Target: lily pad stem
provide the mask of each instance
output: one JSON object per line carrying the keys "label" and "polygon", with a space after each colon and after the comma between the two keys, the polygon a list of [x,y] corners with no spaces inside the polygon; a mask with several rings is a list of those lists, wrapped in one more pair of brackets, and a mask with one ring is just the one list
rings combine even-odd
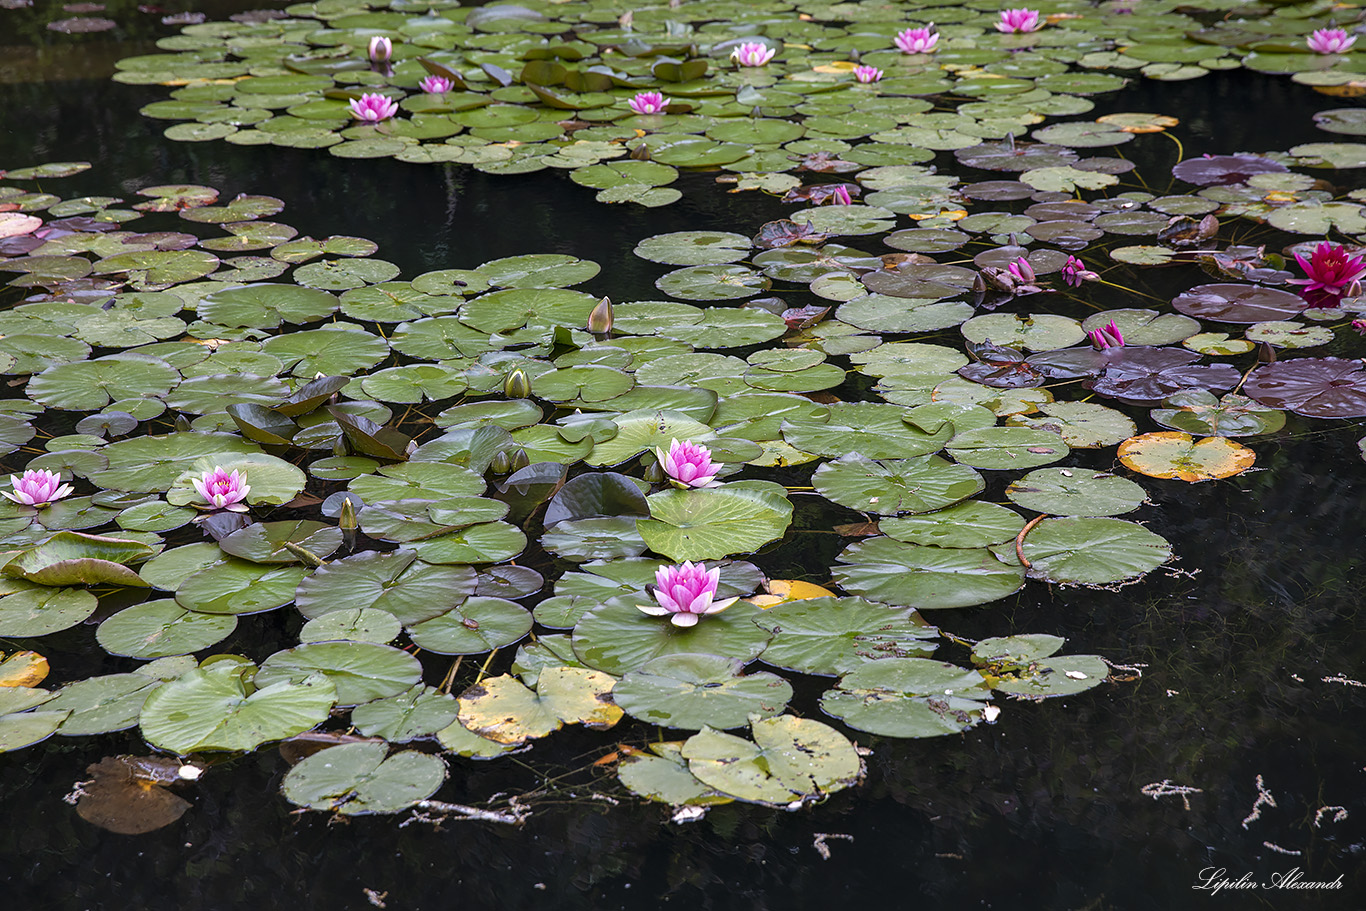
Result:
{"label": "lily pad stem", "polygon": [[478,675],[475,681],[476,686],[484,677],[492,661],[498,652],[498,648],[494,648],[489,655],[481,667]]}
{"label": "lily pad stem", "polygon": [[452,685],[463,660],[463,655],[457,657],[441,684],[438,690],[444,694],[449,694]]}
{"label": "lily pad stem", "polygon": [[1024,556],[1022,548],[1024,539],[1031,530],[1044,519],[1048,517],[1046,514],[1040,514],[1031,520],[1024,526],[1015,539],[1015,548],[1017,556],[1022,565],[1027,569],[1032,568],[1031,562]]}

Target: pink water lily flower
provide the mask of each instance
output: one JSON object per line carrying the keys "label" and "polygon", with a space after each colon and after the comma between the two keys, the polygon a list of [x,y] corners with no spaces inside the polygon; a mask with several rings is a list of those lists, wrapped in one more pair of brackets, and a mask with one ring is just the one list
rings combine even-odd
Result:
{"label": "pink water lily flower", "polygon": [[909,54],[932,53],[935,49],[939,36],[933,22],[924,27],[907,28],[896,35],[894,39],[895,46],[903,52]]}
{"label": "pink water lily flower", "polygon": [[1043,23],[1040,19],[1037,11],[1025,8],[1006,9],[1000,12],[1000,20],[995,25],[997,30],[1004,33],[1027,33],[1036,31],[1043,27]]}
{"label": "pink water lily flower", "polygon": [[1125,342],[1121,332],[1113,320],[1101,328],[1089,331],[1088,336],[1094,348],[1101,350],[1124,347]]}
{"label": "pink water lily flower", "polygon": [[52,502],[70,495],[75,489],[69,485],[61,483],[61,475],[47,470],[28,470],[18,477],[10,475],[13,493],[0,491],[0,494],[16,503],[37,508],[45,507]]}
{"label": "pink water lily flower", "polygon": [[235,470],[230,473],[217,466],[203,474],[201,478],[191,479],[191,484],[209,507],[236,512],[247,512],[247,507],[244,501],[251,488],[246,483],[246,475]]}
{"label": "pink water lily flower", "polygon": [[433,94],[444,94],[451,91],[454,88],[454,84],[451,80],[441,76],[433,75],[428,75],[418,82],[419,87],[424,93]]}
{"label": "pink water lily flower", "polygon": [[1061,269],[1063,279],[1069,286],[1078,287],[1085,281],[1094,281],[1099,279],[1099,275],[1091,270],[1087,270],[1083,262],[1077,257],[1069,255],[1068,259]]}
{"label": "pink water lily flower", "polygon": [[349,103],[353,116],[362,121],[375,123],[391,118],[398,112],[398,104],[382,94],[374,93],[365,93],[357,100],[353,99]]}
{"label": "pink water lily flower", "polygon": [[865,65],[861,65],[854,68],[852,72],[856,80],[860,83],[873,83],[882,79],[883,71],[875,67]]}
{"label": "pink water lily flower", "polygon": [[749,67],[757,67],[766,65],[775,55],[777,49],[771,48],[760,42],[745,42],[735,47],[731,52],[730,59],[742,66]]}
{"label": "pink water lily flower", "polygon": [[369,39],[367,50],[368,59],[373,63],[386,63],[392,58],[392,40],[386,37],[376,36]]}
{"label": "pink water lily flower", "polygon": [[1009,274],[1024,284],[1033,284],[1036,279],[1036,274],[1032,266],[1026,258],[1022,256],[1009,263],[1006,269]]}
{"label": "pink water lily flower", "polygon": [[680,488],[716,487],[721,483],[714,478],[721,468],[721,463],[712,462],[709,448],[694,443],[690,440],[680,442],[674,438],[667,452],[657,447],[655,451],[661,466],[670,483]]}
{"label": "pink water lily flower", "polygon": [[628,101],[628,107],[637,114],[648,115],[663,113],[670,101],[658,91],[650,91],[636,94],[633,98]]}
{"label": "pink water lily flower", "polygon": [[1309,49],[1320,54],[1335,54],[1344,53],[1352,47],[1356,40],[1356,36],[1349,36],[1345,30],[1338,28],[1320,29],[1315,31],[1306,39]]}
{"label": "pink water lily flower", "polygon": [[848,188],[842,184],[836,187],[831,193],[827,200],[827,204],[848,206],[853,204]]}
{"label": "pink water lily flower", "polygon": [[704,563],[685,562],[681,565],[661,566],[656,573],[656,583],[651,592],[657,605],[637,605],[638,609],[651,616],[669,616],[674,626],[689,627],[696,625],[702,615],[718,613],[735,603],[739,598],[732,598],[719,601],[714,600],[719,583],[719,567],[707,570]]}
{"label": "pink water lily flower", "polygon": [[1304,285],[1307,292],[1320,291],[1333,295],[1343,295],[1354,282],[1366,275],[1366,258],[1350,255],[1343,246],[1324,241],[1318,244],[1308,260],[1298,252],[1294,254],[1297,262],[1306,274],[1307,278],[1288,280],[1292,284]]}

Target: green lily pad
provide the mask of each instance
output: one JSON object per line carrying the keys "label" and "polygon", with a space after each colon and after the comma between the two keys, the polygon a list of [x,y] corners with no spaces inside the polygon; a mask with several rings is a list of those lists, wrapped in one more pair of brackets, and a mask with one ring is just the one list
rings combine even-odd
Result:
{"label": "green lily pad", "polygon": [[231,635],[237,627],[237,618],[231,615],[219,616],[188,611],[171,599],[161,599],[131,606],[105,619],[96,630],[96,639],[105,650],[113,654],[142,659],[155,659],[170,656],[187,655],[212,646]]}
{"label": "green lily pad", "polygon": [[307,757],[287,773],[282,784],[282,793],[293,804],[311,809],[340,813],[345,816],[379,813],[397,813],[434,794],[445,781],[447,768],[439,757],[411,750],[388,755],[388,745],[381,743],[350,743],[331,747]]}
{"label": "green lily pad", "polygon": [[886,658],[864,664],[844,675],[837,688],[827,691],[821,698],[821,708],[854,728],[885,736],[915,738],[938,736],[961,732],[981,722],[989,689],[981,673],[945,663],[919,658]]}
{"label": "green lily pad", "polygon": [[780,603],[765,611],[758,622],[775,634],[759,657],[767,664],[801,673],[820,675],[838,675],[871,660],[886,657],[923,656],[932,653],[938,630],[924,623],[913,610],[888,607],[859,599],[826,597]]}
{"label": "green lily pad", "polygon": [[1129,512],[1146,502],[1146,493],[1141,486],[1125,478],[1107,473],[1077,468],[1054,468],[1034,470],[1005,489],[1007,498],[1018,505],[1040,513],[1065,516],[1111,516]]}
{"label": "green lily pad", "polygon": [[[1140,577],[1164,564],[1172,555],[1171,546],[1166,540],[1135,523],[1113,518],[1060,518],[1043,520],[1025,539],[1021,550],[1030,564],[1028,576],[1059,584],[1103,585],[1121,582]],[[1014,557],[1014,545],[1002,545],[1000,549],[1009,548],[1009,556]]]}
{"label": "green lily pad", "polygon": [[792,696],[791,686],[783,679],[765,671],[741,676],[742,663],[736,659],[704,654],[676,654],[659,657],[628,673],[613,688],[613,701],[627,713],[640,720],[665,727],[692,729],[710,728],[721,729],[741,727],[753,716],[764,718],[779,714]]}
{"label": "green lily pad", "polygon": [[884,604],[915,607],[921,610],[976,606],[1008,596],[1024,586],[1024,567],[1006,565],[987,549],[947,548],[904,543],[882,536],[850,546],[838,558],[841,564],[832,568],[832,577],[844,590]]}
{"label": "green lily pad", "polygon": [[744,801],[783,806],[806,799],[813,799],[855,784],[862,776],[862,764],[853,744],[835,730],[819,722],[785,715],[774,718],[756,719],[751,726],[753,741],[707,729],[689,738],[683,745],[682,755],[688,762],[689,771],[700,781],[717,791]]}
{"label": "green lily pad", "polygon": [[418,683],[406,692],[358,706],[351,713],[352,722],[362,735],[382,738],[391,743],[405,743],[441,730],[455,721],[458,714],[458,706],[454,697]]}
{"label": "green lily pad", "polygon": [[268,687],[273,683],[287,681],[297,683],[321,674],[335,685],[336,701],[339,705],[357,705],[404,692],[421,679],[421,665],[414,656],[397,648],[377,643],[343,641],[310,643],[277,652],[263,661],[254,681],[257,686]]}
{"label": "green lily pad", "polygon": [[191,671],[151,692],[139,717],[143,737],[156,747],[180,754],[206,750],[250,751],[267,742],[284,739],[312,728],[326,720],[336,700],[336,688],[329,679],[315,674],[298,683],[283,681],[268,683],[257,680],[255,690],[248,693],[247,681],[251,678],[251,666],[231,661],[221,661]]}
{"label": "green lily pad", "polygon": [[644,666],[650,660],[664,655],[699,654],[717,655],[746,662],[757,656],[769,640],[771,632],[758,626],[759,609],[740,601],[720,613],[707,616],[691,628],[676,627],[665,618],[649,616],[629,604],[605,604],[584,614],[574,627],[573,642],[574,652],[585,665],[616,676]]}
{"label": "green lily pad", "polygon": [[439,654],[479,654],[510,645],[522,639],[532,628],[532,617],[529,611],[513,602],[492,597],[472,597],[437,617],[409,627],[409,635],[420,647]]}
{"label": "green lily pad", "polygon": [[656,552],[678,561],[716,559],[739,553],[751,553],[766,544],[782,537],[791,521],[792,505],[785,497],[765,487],[753,488],[730,484],[713,489],[668,490],[648,497],[651,518],[637,520],[637,528],[646,545]]}
{"label": "green lily pad", "polygon": [[855,452],[821,466],[812,476],[812,486],[826,498],[852,509],[886,515],[908,512],[915,513],[931,512],[951,505],[974,495],[983,489],[984,482],[980,474],[968,467],[951,463],[936,456],[924,456],[913,459],[877,462]]}
{"label": "green lily pad", "polygon": [[401,550],[387,553],[366,552],[324,565],[300,582],[295,599],[296,607],[307,618],[316,619],[338,610],[376,609],[385,611],[406,625],[413,625],[437,616],[454,607],[474,591],[476,580],[474,572],[465,566],[437,566],[419,561],[416,552]]}

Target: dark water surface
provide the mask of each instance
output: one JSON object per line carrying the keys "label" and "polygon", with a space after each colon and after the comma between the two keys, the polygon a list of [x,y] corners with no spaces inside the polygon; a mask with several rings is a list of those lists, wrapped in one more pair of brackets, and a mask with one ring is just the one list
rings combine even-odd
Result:
{"label": "dark water surface", "polygon": [[[1093,653],[1141,670],[1142,678],[1047,703],[1005,702],[1000,723],[925,742],[857,738],[873,747],[865,784],[797,814],[730,804],[685,827],[669,824],[667,809],[637,801],[589,763],[610,749],[602,735],[569,729],[537,745],[531,754],[484,764],[457,760],[439,797],[471,803],[550,785],[522,830],[465,823],[399,825],[401,815],[330,823],[322,814],[295,815],[277,790],[287,764],[270,748],[212,770],[193,793],[194,808],[177,823],[144,837],[115,836],[86,823],[61,799],[100,756],[147,750],[136,734],[60,739],[0,757],[0,910],[368,908],[370,888],[393,909],[825,908],[1183,909],[1188,908],[1366,908],[1366,689],[1323,677],[1366,678],[1365,468],[1355,442],[1366,428],[1292,418],[1280,437],[1256,442],[1257,470],[1230,481],[1194,485],[1143,479],[1153,503],[1136,515],[1175,546],[1178,570],[1113,592],[1036,586],[982,609],[936,612],[931,622],[970,638],[1030,631],[1067,636],[1069,653]],[[0,9],[0,168],[57,160],[92,160],[93,170],[45,188],[64,196],[126,194],[146,185],[183,182],[278,196],[288,204],[279,219],[310,235],[349,234],[372,238],[407,277],[526,252],[562,252],[598,261],[604,271],[584,289],[620,301],[661,297],[652,284],[662,270],[630,253],[641,237],[682,229],[752,231],[789,208],[756,193],[726,194],[709,173],[683,177],[684,201],[660,210],[603,206],[557,171],[505,178],[454,168],[334,159],[325,152],[170,142],[136,110],[165,91],[105,81],[110,60],[150,50],[144,39],[169,32],[126,8],[122,32],[66,39],[14,26],[30,16]],[[1345,104],[1281,79],[1237,71],[1183,84],[1146,83],[1098,101],[1099,109],[1176,114],[1187,154],[1262,151],[1325,138],[1309,122],[1313,110]],[[92,626],[43,641],[55,672],[49,683],[132,667],[94,647]],[[840,543],[834,535],[807,534],[756,560],[769,575],[789,578],[830,562]],[[1160,193],[1177,146],[1151,135],[1124,147]],[[220,647],[263,657],[290,622],[279,611]],[[1341,891],[1311,894],[1264,887],[1299,867],[1308,881],[1343,879]],[[1216,894],[1192,888],[1214,869],[1264,886]],[[1164,296],[1196,282],[1185,268],[1143,275]],[[1201,790],[1189,796],[1146,797],[1143,787],[1165,780]],[[796,529],[830,522],[798,496]],[[1234,233],[1279,246],[1286,237],[1232,222]],[[1276,802],[1251,821],[1259,775]],[[819,717],[814,685],[794,700],[795,711]],[[1100,290],[1098,306],[1141,306],[1114,289]],[[1331,353],[1361,356],[1340,340]],[[1331,180],[1358,180],[1351,172],[1326,172]]]}

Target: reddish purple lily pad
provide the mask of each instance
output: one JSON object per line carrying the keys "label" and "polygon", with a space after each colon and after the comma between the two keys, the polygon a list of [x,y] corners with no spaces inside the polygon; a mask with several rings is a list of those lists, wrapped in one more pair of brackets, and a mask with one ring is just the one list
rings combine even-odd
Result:
{"label": "reddish purple lily pad", "polygon": [[1192,317],[1230,323],[1249,324],[1258,322],[1286,320],[1300,314],[1307,305],[1299,295],[1257,285],[1230,283],[1217,283],[1193,287],[1175,298],[1172,303],[1176,310]]}
{"label": "reddish purple lily pad", "polygon": [[970,341],[966,342],[968,353],[974,358],[974,362],[966,365],[957,371],[963,377],[977,383],[997,388],[1021,388],[1039,385],[1045,377],[1025,360],[1025,355],[1017,349],[994,344],[989,340],[978,343]]}
{"label": "reddish purple lily pad", "polygon": [[1037,168],[1065,166],[1077,160],[1077,153],[1065,147],[1047,144],[1020,142],[987,142],[968,148],[957,150],[954,156],[963,164],[984,170],[1022,172]]}
{"label": "reddish purple lily pad", "polygon": [[1323,358],[1301,358],[1277,362],[1259,368],[1250,375],[1244,386],[1247,395],[1262,405],[1312,417],[1327,418],[1353,418],[1366,417],[1366,368],[1360,360],[1327,357]]}
{"label": "reddish purple lily pad", "polygon": [[1023,199],[1031,197],[1035,191],[1031,188],[1018,181],[995,180],[974,183],[961,188],[960,193],[970,199],[989,201],[1006,201]]}
{"label": "reddish purple lily pad", "polygon": [[116,21],[105,18],[79,16],[50,22],[46,26],[48,30],[64,34],[91,33],[111,30],[117,26]]}
{"label": "reddish purple lily pad", "polygon": [[1098,207],[1082,201],[1068,200],[1064,201],[1037,203],[1028,207],[1024,214],[1040,222],[1059,221],[1089,221],[1100,215],[1102,210]]}
{"label": "reddish purple lily pad", "polygon": [[1173,167],[1172,172],[1177,179],[1201,186],[1227,185],[1244,183],[1252,176],[1263,173],[1284,172],[1288,170],[1285,166],[1269,158],[1247,154],[1205,156],[1184,160]]}
{"label": "reddish purple lily pad", "polygon": [[[1158,406],[1168,396],[1182,389],[1202,389],[1221,392],[1232,388],[1240,378],[1239,370],[1227,364],[1201,365],[1194,363],[1201,358],[1197,353],[1184,349],[1156,347],[1126,347],[1093,354],[1104,362],[1100,375],[1084,384],[1086,388],[1128,404],[1150,407]],[[1086,354],[1085,349],[1076,349],[1079,362]],[[1038,367],[1040,362],[1031,357],[1031,363]],[[1057,361],[1051,365],[1057,370]]]}

